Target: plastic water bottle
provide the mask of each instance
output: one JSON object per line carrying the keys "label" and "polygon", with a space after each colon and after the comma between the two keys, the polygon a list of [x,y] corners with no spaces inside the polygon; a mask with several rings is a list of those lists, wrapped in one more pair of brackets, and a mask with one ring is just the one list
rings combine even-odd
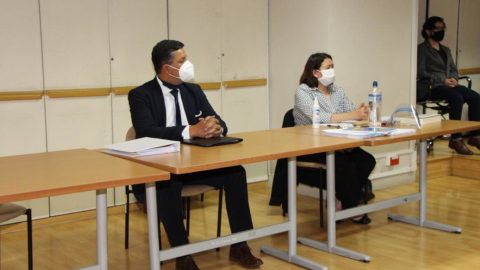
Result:
{"label": "plastic water bottle", "polygon": [[378,85],[377,81],[373,81],[373,89],[371,93],[369,95],[369,107],[370,111],[369,118],[369,126],[372,127],[381,127],[381,121],[382,99],[382,94],[380,90],[378,89]]}
{"label": "plastic water bottle", "polygon": [[318,98],[316,96],[314,102],[313,107],[312,120],[313,128],[319,128],[320,126],[320,107],[318,102]]}

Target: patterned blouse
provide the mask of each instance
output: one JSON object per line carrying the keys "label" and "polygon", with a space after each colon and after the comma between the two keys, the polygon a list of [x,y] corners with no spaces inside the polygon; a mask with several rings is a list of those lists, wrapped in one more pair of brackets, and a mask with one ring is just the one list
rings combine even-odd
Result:
{"label": "patterned blouse", "polygon": [[313,111],[312,109],[315,97],[317,96],[320,107],[320,121],[323,123],[330,123],[332,114],[347,113],[356,109],[356,106],[347,98],[343,89],[337,85],[331,84],[328,87],[331,97],[330,101],[325,94],[316,87],[311,89],[307,84],[302,84],[296,89],[295,98],[295,104],[293,112],[295,122],[295,126],[312,125],[312,117]]}

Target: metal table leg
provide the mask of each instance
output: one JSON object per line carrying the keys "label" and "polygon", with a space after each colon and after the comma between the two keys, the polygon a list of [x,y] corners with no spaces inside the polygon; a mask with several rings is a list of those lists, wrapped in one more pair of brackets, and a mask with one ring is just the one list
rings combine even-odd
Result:
{"label": "metal table leg", "polygon": [[156,200],[156,183],[154,182],[144,184],[146,185],[146,196],[147,208],[149,239],[150,270],[160,270],[160,257],[159,253],[158,230],[157,205]]}
{"label": "metal table leg", "polygon": [[426,139],[421,139],[419,145],[420,156],[419,159],[419,189],[421,196],[419,207],[419,218],[410,217],[396,214],[388,214],[388,218],[394,220],[419,226],[424,227],[456,233],[461,233],[461,228],[456,227],[439,223],[426,220],[426,213],[427,191],[427,174],[427,144]]}
{"label": "metal table leg", "polygon": [[310,269],[319,269],[324,270],[329,269],[322,265],[304,258],[297,255],[297,241],[297,226],[296,187],[296,157],[288,158],[288,214],[289,226],[290,228],[288,234],[288,252],[283,251],[269,247],[261,246],[261,251],[268,254],[278,258],[303,267]]}
{"label": "metal table leg", "polygon": [[328,242],[326,243],[313,240],[302,237],[298,238],[298,242],[305,245],[321,250],[338,255],[365,262],[370,262],[370,256],[340,247],[336,245],[336,221],[335,198],[335,155],[334,151],[327,152],[327,210]]}

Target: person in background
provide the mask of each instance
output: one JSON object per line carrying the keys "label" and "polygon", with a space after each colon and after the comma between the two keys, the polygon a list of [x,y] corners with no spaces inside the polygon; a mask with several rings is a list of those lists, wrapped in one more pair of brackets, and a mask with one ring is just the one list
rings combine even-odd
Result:
{"label": "person in background", "polygon": [[[468,119],[471,121],[480,121],[480,95],[475,91],[458,84],[459,73],[452,57],[450,49],[440,43],[443,39],[447,28],[442,18],[434,16],[427,19],[422,28],[422,35],[426,41],[418,45],[417,56],[417,79],[428,78],[433,83],[430,95],[430,100],[446,100],[450,106],[449,117],[450,120],[460,120],[462,115],[463,104],[468,103]],[[462,133],[457,133],[452,135],[448,146],[459,154],[466,155],[473,155],[473,152],[467,147],[462,139]],[[470,136],[468,144],[480,150],[480,130],[470,131]]]}
{"label": "person in background", "polygon": [[[323,53],[316,53],[309,56],[300,80],[300,86],[296,89],[295,96],[295,103],[293,113],[296,126],[312,125],[312,116],[315,97],[317,97],[320,107],[320,118],[322,123],[337,123],[348,120],[366,120],[368,117],[368,109],[362,102],[358,107],[351,103],[346,96],[344,90],[340,87],[334,84],[335,77],[333,59],[329,54]],[[355,148],[335,152],[335,166],[336,196],[337,200],[336,207],[337,211],[350,208],[357,206],[364,186],[369,181],[368,177],[373,170],[376,164],[375,158],[369,153],[357,147]],[[317,162],[326,163],[326,153],[316,154],[298,157],[299,161]],[[369,224],[371,221],[367,214],[351,218],[353,222],[361,224]]]}
{"label": "person in background", "polygon": [[[227,127],[224,121],[216,113],[208,101],[200,86],[186,82],[194,78],[194,71],[193,64],[188,60],[183,43],[173,40],[163,40],[154,47],[152,53],[152,61],[157,75],[154,79],[129,92],[128,98],[130,107],[132,121],[137,138],[149,137],[180,141],[194,137],[203,138],[209,138],[227,134]],[[239,166],[179,175],[171,174],[171,181],[156,182],[157,194],[157,208],[172,248],[190,243],[183,222],[181,192],[183,185],[208,185],[218,188],[223,187],[226,195],[226,204],[228,216],[232,233],[253,229],[253,225],[249,205],[245,169]],[[246,241],[231,245],[229,259],[249,268],[257,267],[263,264],[262,260],[253,256]],[[194,270],[199,269],[191,256],[185,256],[176,259],[176,270]],[[139,202],[145,202],[145,186],[141,185],[133,185],[133,192]]]}

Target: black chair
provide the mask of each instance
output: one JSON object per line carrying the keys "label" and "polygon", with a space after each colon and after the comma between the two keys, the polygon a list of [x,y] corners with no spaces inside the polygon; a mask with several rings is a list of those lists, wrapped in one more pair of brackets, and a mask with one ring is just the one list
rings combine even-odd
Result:
{"label": "black chair", "polygon": [[[186,227],[187,235],[189,235],[190,229],[190,198],[194,196],[201,195],[201,200],[203,201],[205,192],[216,189],[215,188],[207,185],[187,185],[182,188],[181,196],[184,202],[184,217],[186,220]],[[125,249],[129,249],[129,224],[130,202],[130,194],[133,194],[133,190],[129,186],[125,186],[126,201],[125,222]],[[218,214],[217,227],[217,237],[221,236],[221,224],[222,212],[223,192],[223,188],[219,188],[219,193]],[[126,137],[126,141],[135,139],[135,131],[132,126],[127,132]],[[161,240],[160,226],[158,223],[159,248],[162,249]],[[216,251],[220,251],[220,248],[217,248]],[[146,203],[143,204],[145,210]],[[187,207],[185,211],[185,203]]]}
{"label": "black chair", "polygon": [[[326,164],[314,162],[309,162],[297,161],[297,182],[313,187],[319,188],[320,217],[320,227],[323,228],[324,226],[324,218],[323,195],[323,190],[326,189]],[[295,125],[294,120],[293,113],[293,109],[291,109],[285,114],[282,125],[282,128],[292,127]],[[285,217],[285,210],[283,214]]]}
{"label": "black chair", "polygon": [[[28,269],[31,270],[33,269],[33,252],[32,229],[32,220],[31,209],[28,209],[20,205],[11,203],[0,204],[0,223],[10,220],[17,217],[21,215],[27,215],[27,224],[28,246]],[[1,270],[1,265],[0,268]]]}
{"label": "black chair", "polygon": [[[417,104],[422,105],[422,113],[426,115],[427,108],[435,111],[445,119],[445,115],[449,113],[450,108],[448,102],[444,100],[431,100],[428,95],[425,100],[417,100]],[[430,78],[421,78],[417,80],[417,91],[418,91],[420,83],[424,82],[430,84],[430,91],[433,84]],[[427,139],[427,153],[430,153],[433,148],[434,142],[437,137]],[[466,80],[468,89],[471,89],[472,81],[470,77],[466,76],[460,76],[458,80]]]}

